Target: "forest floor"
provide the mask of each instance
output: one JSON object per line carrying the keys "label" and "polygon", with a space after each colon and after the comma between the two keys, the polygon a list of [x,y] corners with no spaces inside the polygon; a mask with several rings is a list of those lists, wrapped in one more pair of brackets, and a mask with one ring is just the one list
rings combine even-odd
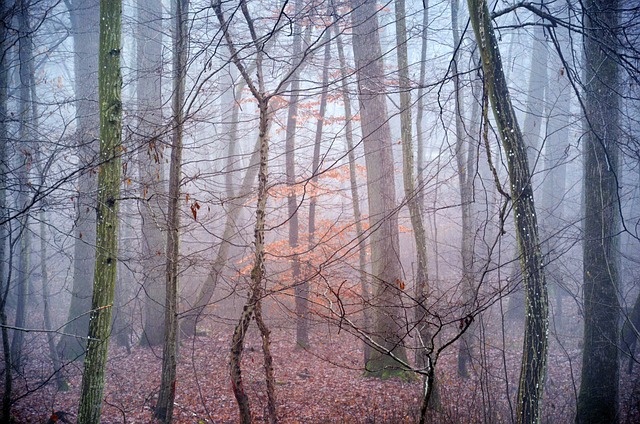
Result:
{"label": "forest floor", "polygon": [[[314,328],[310,350],[296,348],[294,340],[295,329],[273,329],[272,346],[277,387],[278,414],[281,423],[412,423],[418,420],[421,392],[421,382],[384,381],[363,377],[361,342],[345,332],[326,326]],[[514,415],[521,347],[521,332],[510,331],[507,337],[485,335],[485,342],[476,348],[470,379],[457,376],[457,345],[444,352],[437,365],[441,409],[430,412],[429,423],[511,423]],[[175,423],[237,423],[238,414],[228,375],[228,350],[231,326],[209,329],[206,335],[184,342],[181,346],[175,407]],[[112,346],[109,358],[102,424],[153,423],[152,413],[159,387],[162,349],[135,347],[129,352],[124,348]],[[15,395],[26,395],[14,403],[13,411],[17,423],[45,423],[52,410],[65,410],[75,419],[81,382],[81,363],[69,363],[63,371],[71,386],[70,391],[60,392],[51,377],[44,335],[30,335],[24,370],[15,383]],[[573,423],[580,363],[580,350],[567,348],[552,340],[543,412],[545,423]],[[265,422],[266,399],[261,346],[257,332],[253,327],[248,334],[243,361],[243,375],[255,422]],[[621,372],[621,423],[640,423],[640,366],[636,366],[633,376],[626,374],[626,365]]]}

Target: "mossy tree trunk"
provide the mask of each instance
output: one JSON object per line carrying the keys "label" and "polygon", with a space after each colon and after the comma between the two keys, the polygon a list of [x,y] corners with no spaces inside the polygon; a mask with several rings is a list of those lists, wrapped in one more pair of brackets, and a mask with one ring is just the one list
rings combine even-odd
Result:
{"label": "mossy tree trunk", "polygon": [[520,256],[520,263],[525,289],[525,331],[519,388],[518,392],[517,423],[539,423],[541,418],[541,407],[548,352],[548,298],[543,266],[543,261],[538,234],[538,228],[525,141],[519,126],[510,99],[497,41],[493,28],[486,0],[468,0],[471,21],[480,53],[484,74],[485,90],[490,100],[504,150],[506,155],[511,189],[511,200],[513,204],[516,237]]}
{"label": "mossy tree trunk", "polygon": [[122,80],[120,67],[121,47],[121,27],[122,5],[121,1],[101,0],[100,6],[99,93],[100,117],[100,165],[98,177],[98,194],[96,230],[97,240],[95,269],[87,346],[81,390],[82,395],[78,409],[78,424],[98,424],[100,420],[104,387],[104,379],[108,348],[110,338],[117,264],[118,208],[121,178],[121,138],[122,114],[121,91]]}

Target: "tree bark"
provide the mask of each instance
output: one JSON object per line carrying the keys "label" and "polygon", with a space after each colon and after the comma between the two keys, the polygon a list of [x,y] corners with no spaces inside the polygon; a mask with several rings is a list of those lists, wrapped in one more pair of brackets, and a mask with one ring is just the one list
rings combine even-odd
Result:
{"label": "tree bark", "polygon": [[174,22],[175,26],[173,45],[173,96],[172,100],[173,126],[169,189],[168,228],[168,237],[166,249],[166,270],[165,274],[166,290],[164,337],[161,383],[155,414],[162,422],[168,424],[172,422],[176,389],[176,373],[178,346],[178,310],[179,260],[180,238],[179,234],[180,226],[180,188],[182,168],[183,132],[183,109],[185,94],[185,83],[189,42],[188,37],[188,0],[176,0],[173,5]]}
{"label": "tree bark", "polygon": [[2,399],[2,419],[6,422],[10,421],[12,386],[11,353],[9,341],[8,322],[6,314],[6,303],[9,286],[9,279],[6,275],[7,269],[5,259],[8,255],[6,250],[8,234],[6,221],[7,217],[7,182],[8,168],[7,164],[8,154],[8,121],[7,117],[8,89],[7,55],[9,50],[8,35],[8,25],[11,20],[11,13],[7,6],[7,2],[2,1],[0,5],[0,319],[2,338],[4,369],[4,389]]}
{"label": "tree bark", "polygon": [[[300,259],[297,252],[299,241],[299,229],[298,204],[295,189],[296,180],[295,163],[295,148],[297,125],[298,103],[300,95],[300,85],[299,70],[294,70],[291,76],[291,92],[289,98],[285,141],[286,159],[286,180],[289,190],[287,198],[287,204],[289,228],[289,247],[291,251],[291,260],[292,282],[294,287],[296,315],[296,345],[305,348],[309,345],[307,316],[305,312],[306,302],[306,294],[302,291],[304,283],[300,281]],[[297,18],[303,8],[301,0],[295,0],[294,5],[293,40],[293,59],[295,63],[299,62],[302,54],[302,28]]]}
{"label": "tree bark", "polygon": [[367,365],[367,374],[384,378],[403,375],[405,371],[393,357],[406,361],[406,348],[403,342],[404,338],[405,321],[401,301],[402,274],[399,256],[399,239],[394,176],[394,166],[390,128],[388,122],[383,65],[375,0],[352,0],[350,4],[353,11],[353,49],[356,66],[362,131],[367,173],[372,272],[374,280],[374,295],[372,302],[375,312],[374,339],[384,350],[374,352]]}
{"label": "tree bark", "polygon": [[[334,23],[336,44],[338,52],[341,76],[341,93],[344,105],[345,121],[345,137],[347,148],[347,153],[349,166],[350,184],[350,189],[352,197],[352,202],[358,247],[359,269],[358,267],[362,300],[363,314],[363,320],[362,325],[365,331],[371,331],[373,319],[371,315],[370,290],[366,260],[366,254],[367,242],[362,224],[363,220],[362,214],[360,208],[360,199],[355,158],[355,149],[353,141],[353,118],[351,110],[351,102],[348,85],[347,65],[345,57],[343,45],[337,22]],[[363,353],[363,364],[366,365],[371,358],[372,350],[371,346],[364,340]]]}
{"label": "tree bark", "polygon": [[[548,301],[541,249],[538,237],[538,228],[525,141],[519,126],[510,99],[497,41],[493,29],[486,0],[468,0],[471,21],[481,55],[486,91],[491,102],[503,147],[506,155],[510,181],[517,241],[525,290],[525,329],[522,362],[518,394],[517,423],[539,423],[541,418],[541,407],[546,369],[548,346]],[[487,126],[486,117],[486,103],[485,106],[485,126]]]}
{"label": "tree bark", "polygon": [[585,31],[584,45],[585,67],[585,117],[586,124],[584,142],[584,221],[583,263],[584,335],[583,359],[576,422],[580,424],[607,423],[617,423],[619,419],[618,399],[619,393],[619,345],[618,254],[619,201],[618,196],[618,134],[619,108],[617,60],[615,56],[617,45],[614,31],[618,28],[618,0],[589,0],[584,3]]}
{"label": "tree bark", "polygon": [[[31,82],[32,40],[29,19],[29,4],[26,0],[16,1],[15,6],[18,14],[19,58],[20,63],[19,70],[20,83],[18,109],[19,119],[19,135],[20,141],[19,152],[16,156],[16,164],[18,183],[17,210],[24,210],[30,201],[29,194],[30,187],[29,170],[32,164],[32,121],[35,117],[31,113],[31,107],[32,103],[30,86]],[[12,366],[19,371],[22,364],[22,350],[24,342],[24,333],[20,328],[26,327],[27,314],[30,280],[30,270],[31,233],[29,227],[30,216],[29,211],[25,211],[19,218],[19,248],[16,285],[16,308],[15,327],[19,329],[13,331],[11,347]]]}
{"label": "tree bark", "polygon": [[118,211],[121,168],[121,141],[122,114],[121,91],[122,80],[120,67],[121,45],[121,27],[122,5],[121,1],[101,0],[100,9],[99,89],[100,119],[100,168],[98,176],[98,200],[96,229],[97,239],[94,285],[87,348],[84,364],[80,403],[78,409],[78,424],[98,424],[100,420],[104,387],[104,377],[111,330],[111,318],[116,278],[117,260]]}

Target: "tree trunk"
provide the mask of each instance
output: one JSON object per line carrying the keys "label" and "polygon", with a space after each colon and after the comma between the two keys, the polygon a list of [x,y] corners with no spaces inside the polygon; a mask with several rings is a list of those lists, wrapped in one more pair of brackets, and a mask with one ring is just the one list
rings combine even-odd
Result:
{"label": "tree trunk", "polygon": [[[292,282],[294,286],[296,314],[296,345],[305,348],[309,346],[307,316],[305,312],[307,298],[302,289],[305,284],[300,281],[300,259],[298,254],[299,232],[298,204],[295,189],[296,178],[295,165],[295,142],[297,126],[298,103],[300,94],[300,85],[299,70],[294,70],[291,76],[291,92],[289,98],[285,142],[286,158],[286,181],[289,188],[287,199],[287,204],[289,228],[289,247],[291,251],[291,260]],[[295,0],[294,5],[293,42],[293,59],[295,63],[299,63],[302,52],[302,28],[297,18],[303,8],[301,0]]]}
{"label": "tree trunk", "polygon": [[[499,51],[497,40],[494,33],[486,0],[468,0],[471,21],[481,56],[487,94],[491,101],[492,107],[507,161],[510,181],[517,241],[520,254],[520,264],[524,281],[526,308],[524,344],[518,397],[517,416],[517,423],[539,423],[541,418],[541,403],[544,385],[548,347],[548,299],[542,257],[538,235],[538,228],[525,141],[519,127],[513,107],[510,100]],[[486,119],[487,107],[485,100],[485,138],[488,131]]]}
{"label": "tree trunk", "polygon": [[88,329],[95,258],[96,171],[93,167],[96,163],[97,148],[99,137],[97,131],[99,124],[97,76],[98,68],[99,28],[99,0],[73,0],[69,11],[71,19],[74,51],[76,114],[77,127],[76,132],[80,171],[78,184],[79,188],[76,199],[77,213],[74,235],[75,239],[73,266],[73,284],[68,316],[63,332],[77,337],[62,336],[57,344],[63,359],[74,360],[84,355],[86,344],[86,336]]}
{"label": "tree trunk", "polygon": [[[269,134],[273,111],[269,106],[270,96],[266,95],[262,66],[263,60],[263,46],[257,37],[253,19],[250,15],[246,2],[241,1],[240,7],[250,31],[252,44],[256,51],[255,65],[256,63],[257,86],[253,81],[239,57],[224,17],[221,3],[215,3],[214,8],[232,59],[257,102],[259,113],[258,140],[259,150],[259,161],[256,218],[254,233],[255,252],[248,297],[232,337],[230,352],[230,375],[232,382],[232,389],[238,405],[241,424],[248,424],[252,422],[249,400],[244,387],[242,378],[241,363],[245,337],[251,318],[254,317],[261,334],[262,341],[266,384],[267,388],[267,411],[270,424],[276,424],[278,419],[276,407],[275,380],[270,345],[270,333],[263,319],[261,303],[264,296],[264,287],[265,261],[264,254],[265,244],[264,240],[266,216],[269,146]],[[285,82],[284,81],[280,85],[281,89]]]}
{"label": "tree trunk", "polygon": [[[547,69],[548,74],[546,88],[547,121],[546,138],[544,149],[544,167],[547,171],[542,187],[543,193],[541,207],[541,232],[543,243],[543,252],[548,259],[546,267],[550,289],[555,299],[555,307],[553,311],[554,328],[558,331],[562,331],[563,321],[562,301],[563,297],[563,270],[558,261],[560,238],[556,236],[564,224],[564,203],[567,168],[567,152],[569,148],[569,127],[566,123],[570,120],[571,108],[572,88],[569,79],[568,71],[560,60],[555,55],[551,55]],[[572,50],[568,31],[563,28],[556,28],[555,32],[559,46],[565,55]]]}
{"label": "tree trunk", "polygon": [[356,66],[362,131],[367,171],[372,272],[374,280],[374,295],[372,302],[375,309],[374,340],[384,349],[374,352],[367,365],[367,371],[369,375],[387,378],[394,376],[403,375],[405,371],[394,358],[406,361],[407,356],[404,342],[405,316],[401,303],[402,271],[398,255],[399,249],[398,221],[394,177],[394,166],[390,128],[388,122],[383,65],[375,0],[352,0],[350,3],[353,10],[353,49]]}
{"label": "tree trunk", "polygon": [[617,423],[619,419],[618,395],[619,375],[618,346],[619,334],[618,267],[618,229],[619,225],[618,192],[618,116],[619,110],[617,56],[617,43],[614,32],[618,27],[618,0],[589,0],[584,3],[585,31],[584,45],[585,67],[585,117],[586,124],[584,142],[584,222],[583,263],[584,329],[583,359],[576,422],[580,424],[605,423]]}
{"label": "tree trunk", "polygon": [[11,345],[12,366],[19,371],[22,364],[22,350],[24,342],[24,333],[20,328],[26,327],[27,312],[30,282],[30,269],[31,233],[29,227],[30,216],[29,211],[25,209],[30,201],[29,191],[30,189],[29,170],[32,165],[32,139],[31,122],[35,117],[30,113],[32,100],[30,86],[31,82],[32,40],[29,19],[29,3],[25,1],[17,1],[16,6],[18,13],[19,54],[20,65],[19,70],[20,85],[18,106],[20,146],[16,164],[19,191],[17,197],[17,210],[24,210],[19,219],[19,249],[16,288],[16,296],[17,302],[16,309],[15,326],[19,330],[14,330]]}
{"label": "tree trunk", "polygon": [[[462,231],[461,247],[462,273],[461,283],[463,287],[465,304],[464,317],[475,309],[475,278],[473,266],[474,248],[473,213],[473,203],[474,199],[473,186],[473,179],[475,175],[475,150],[465,131],[465,113],[463,89],[460,80],[458,65],[460,49],[460,39],[458,23],[458,15],[459,5],[458,0],[451,0],[451,18],[452,22],[454,54],[451,69],[453,75],[456,134],[455,154],[458,176],[460,196]],[[459,342],[458,361],[458,375],[465,378],[469,377],[468,370],[472,357],[472,346],[475,326],[473,324],[467,327]]]}
{"label": "tree trunk", "polygon": [[121,169],[121,140],[122,114],[121,91],[122,80],[120,67],[121,45],[121,25],[122,5],[119,1],[101,0],[100,6],[99,81],[100,119],[100,159],[101,164],[98,176],[98,200],[96,228],[97,239],[94,287],[87,345],[81,391],[81,397],[78,409],[78,424],[98,424],[100,419],[104,387],[104,377],[111,330],[111,319],[116,277],[117,261],[118,211]]}
{"label": "tree trunk", "polygon": [[185,83],[187,67],[188,39],[188,0],[176,0],[174,4],[175,27],[173,45],[173,97],[172,101],[173,121],[173,126],[169,189],[168,230],[166,272],[166,305],[162,373],[160,391],[155,413],[161,421],[168,424],[172,422],[176,387],[176,373],[178,342],[178,279],[180,213],[180,193],[182,154],[183,120],[183,107],[185,95]]}
{"label": "tree trunk", "polygon": [[9,278],[4,274],[9,273],[6,266],[7,250],[6,252],[8,234],[6,221],[8,217],[7,210],[7,182],[8,168],[7,164],[8,154],[8,127],[7,122],[8,90],[7,53],[9,49],[7,26],[11,20],[11,14],[7,6],[7,2],[2,1],[0,5],[0,28],[0,319],[2,339],[4,366],[4,388],[2,400],[2,416],[3,422],[9,422],[11,405],[12,387],[11,355],[9,342],[8,323],[6,312],[6,303],[9,286]]}
{"label": "tree trunk", "polygon": [[[417,271],[415,280],[417,309],[416,320],[415,324],[418,331],[418,348],[417,366],[428,372],[424,377],[425,381],[431,378],[431,383],[435,383],[435,371],[432,366],[432,361],[428,358],[434,351],[432,332],[428,328],[427,311],[427,304],[429,293],[428,263],[426,237],[420,205],[418,201],[418,192],[422,190],[422,186],[416,189],[414,179],[414,165],[411,102],[408,55],[407,49],[405,0],[395,0],[396,36],[400,100],[401,135],[403,162],[403,180],[405,200],[407,202],[416,246],[417,262]],[[423,399],[440,399],[435,389],[437,385],[426,382],[425,387],[432,393],[423,392]]]}
{"label": "tree trunk", "polygon": [[165,238],[162,231],[165,227],[164,217],[166,201],[164,195],[165,174],[164,167],[164,143],[162,139],[162,98],[161,94],[162,58],[162,2],[158,0],[137,0],[138,13],[137,32],[137,54],[138,78],[137,82],[138,134],[141,146],[139,155],[140,167],[140,215],[142,222],[142,284],[145,296],[145,320],[141,342],[142,346],[157,346],[163,342],[165,315],[165,288],[163,270],[165,263],[164,252],[161,246],[165,246]]}
{"label": "tree trunk", "polygon": [[[366,261],[366,245],[367,241],[362,224],[363,220],[360,208],[360,196],[358,188],[358,183],[355,159],[355,151],[353,140],[353,118],[351,110],[351,102],[347,78],[347,67],[342,40],[337,23],[334,22],[335,36],[339,58],[341,77],[341,93],[344,105],[345,121],[345,135],[349,167],[350,185],[356,230],[356,235],[358,244],[359,276],[362,299],[363,317],[363,321],[362,325],[365,331],[371,331],[373,319],[371,315],[370,290]],[[363,364],[366,365],[371,358],[372,350],[371,346],[365,340],[363,348]]]}

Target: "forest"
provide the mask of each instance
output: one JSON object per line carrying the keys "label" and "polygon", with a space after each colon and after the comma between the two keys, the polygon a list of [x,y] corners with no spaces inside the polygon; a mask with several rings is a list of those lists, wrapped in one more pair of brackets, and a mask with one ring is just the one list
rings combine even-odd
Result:
{"label": "forest", "polygon": [[0,241],[1,423],[271,423],[518,423],[640,423],[640,118],[640,3],[635,0],[0,0]]}

